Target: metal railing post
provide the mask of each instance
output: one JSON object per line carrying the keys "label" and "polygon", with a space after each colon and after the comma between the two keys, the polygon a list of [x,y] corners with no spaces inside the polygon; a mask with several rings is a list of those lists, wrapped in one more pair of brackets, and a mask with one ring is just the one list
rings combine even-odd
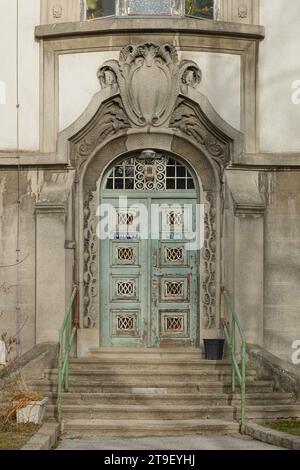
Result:
{"label": "metal railing post", "polygon": [[66,330],[66,347],[67,351],[65,361],[66,361],[65,368],[65,373],[64,388],[66,392],[68,392],[69,386],[69,351],[70,333],[70,320],[72,321],[71,319],[67,321]]}
{"label": "metal railing post", "polygon": [[[232,299],[228,292],[224,290],[223,294],[231,313],[231,326],[230,330],[224,322],[224,335],[231,353],[232,381],[232,392],[234,393],[236,389],[236,379],[237,377],[240,387],[241,402],[240,417],[240,428],[242,433],[244,430],[246,415],[246,378],[247,356],[247,349],[246,338],[234,308]],[[241,348],[241,364],[239,365],[236,354],[236,330],[237,328],[242,341]]]}
{"label": "metal railing post", "polygon": [[76,334],[77,328],[74,326],[72,329],[72,312],[74,301],[76,297],[77,292],[77,288],[74,288],[64,319],[62,326],[59,333],[59,345],[58,368],[57,400],[56,403],[56,413],[58,422],[61,422],[62,416],[62,394],[63,390],[68,391],[69,387],[69,359],[72,346]]}
{"label": "metal railing post", "polygon": [[236,376],[234,366],[234,360],[236,357],[236,337],[235,324],[233,314],[232,317],[231,334],[232,350],[231,357],[232,377],[232,392],[235,393],[236,387]]}
{"label": "metal railing post", "polygon": [[59,339],[59,347],[58,368],[58,376],[57,397],[57,402],[56,406],[57,410],[57,419],[60,423],[61,419],[61,406],[62,386],[62,371],[63,353],[62,349],[63,343],[63,336],[61,331],[60,330]]}
{"label": "metal railing post", "polygon": [[244,340],[243,339],[242,350],[241,366],[242,370],[241,373],[242,377],[241,390],[241,421],[240,419],[241,431],[243,432],[245,424],[245,409],[246,389],[246,363],[247,359],[246,344]]}

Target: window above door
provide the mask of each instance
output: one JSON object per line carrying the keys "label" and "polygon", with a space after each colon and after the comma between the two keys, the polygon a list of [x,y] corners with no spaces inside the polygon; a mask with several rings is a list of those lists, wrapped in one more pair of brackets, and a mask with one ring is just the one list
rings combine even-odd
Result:
{"label": "window above door", "polygon": [[194,178],[187,167],[173,157],[149,151],[145,151],[140,154],[122,161],[113,167],[106,180],[105,189],[110,190],[158,190],[162,191],[169,190],[195,190]]}
{"label": "window above door", "polygon": [[155,17],[175,17],[179,18],[190,17],[195,17],[202,19],[235,22],[249,24],[259,24],[259,16],[260,0],[40,0],[41,4],[41,24],[63,23],[97,19],[98,18],[117,17],[121,17],[133,18],[139,16],[152,18]]}
{"label": "window above door", "polygon": [[214,19],[214,8],[215,0],[117,0],[113,1],[109,0],[85,0],[86,19],[91,19],[114,15],[123,17],[134,16],[182,16],[186,15],[210,19]]}

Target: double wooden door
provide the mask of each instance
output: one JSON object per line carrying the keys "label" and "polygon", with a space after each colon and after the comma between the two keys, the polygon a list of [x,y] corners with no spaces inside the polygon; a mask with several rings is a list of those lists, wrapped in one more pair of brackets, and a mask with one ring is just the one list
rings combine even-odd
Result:
{"label": "double wooden door", "polygon": [[183,194],[168,198],[153,194],[137,198],[132,196],[128,199],[126,207],[116,198],[106,198],[102,200],[114,213],[113,222],[108,237],[101,241],[100,252],[100,299],[100,310],[101,346],[135,347],[192,346],[197,345],[198,329],[198,291],[199,251],[189,249],[188,239],[191,229],[195,230],[196,199],[194,194]]}

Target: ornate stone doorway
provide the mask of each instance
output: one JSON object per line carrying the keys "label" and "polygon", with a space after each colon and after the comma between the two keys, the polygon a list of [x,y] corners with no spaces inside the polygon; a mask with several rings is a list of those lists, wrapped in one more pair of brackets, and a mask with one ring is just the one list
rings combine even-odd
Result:
{"label": "ornate stone doorway", "polygon": [[[113,186],[117,178],[107,178],[114,162],[138,156],[146,149],[169,156],[179,162],[186,162],[187,168],[192,168],[193,176],[186,178],[186,182],[195,181],[194,187],[160,187],[126,188],[138,202],[144,190],[146,199],[154,199],[154,191],[158,191],[158,200],[163,199],[162,194],[169,192],[169,201],[175,201],[182,190],[182,199],[188,191],[194,191],[193,204],[200,201],[205,206],[204,227],[204,245],[198,261],[193,262],[198,270],[198,285],[192,294],[198,296],[194,303],[198,314],[188,334],[186,322],[183,315],[167,315],[156,327],[151,339],[149,313],[151,309],[149,305],[145,308],[147,327],[140,332],[141,344],[155,345],[168,342],[168,338],[163,339],[159,336],[165,327],[176,331],[178,343],[182,340],[194,345],[205,335],[215,335],[220,326],[220,300],[221,270],[222,248],[221,244],[225,198],[225,184],[224,174],[226,167],[243,152],[243,136],[220,118],[204,95],[197,90],[203,74],[196,63],[188,61],[179,62],[176,48],[169,44],[160,45],[148,43],[126,46],[120,51],[120,61],[109,61],[102,65],[97,74],[101,87],[82,116],[69,128],[59,135],[58,153],[70,155],[70,165],[74,168],[73,211],[73,225],[76,250],[74,276],[74,282],[80,287],[80,295],[78,347],[79,355],[83,355],[91,348],[101,345],[101,326],[106,330],[105,337],[110,337],[115,328],[120,326],[127,340],[134,329],[135,315],[120,318],[116,313],[113,321],[109,319],[107,325],[102,325],[99,316],[100,307],[108,290],[103,290],[100,282],[102,257],[96,232],[98,220],[97,211],[105,180],[108,185],[104,191],[114,191],[112,199],[119,196],[120,189]],[[175,270],[181,267],[174,264],[173,272],[168,273],[174,277],[152,304],[164,304],[164,295],[178,292],[178,296],[186,296],[185,280],[177,282]],[[128,296],[135,289],[132,284],[134,264],[125,277],[131,281],[126,284],[118,284],[113,287]],[[151,267],[147,267],[147,281],[140,280],[141,284],[146,281],[148,291],[153,289],[149,283],[157,266],[151,261]],[[153,180],[153,166],[149,165],[140,174],[149,177],[149,185]],[[154,248],[144,256],[147,260],[153,257]],[[130,178],[123,177],[118,179],[130,184]],[[186,264],[185,278],[192,266]],[[110,310],[111,296],[105,308]],[[182,301],[182,310],[190,308]],[[131,250],[123,250],[123,254],[130,255]],[[129,304],[129,300],[125,298],[123,306]],[[133,309],[142,308],[133,303]],[[110,267],[111,258],[105,261]],[[181,258],[179,249],[176,255]],[[114,276],[111,270],[109,278]],[[154,173],[159,174],[158,167]]]}

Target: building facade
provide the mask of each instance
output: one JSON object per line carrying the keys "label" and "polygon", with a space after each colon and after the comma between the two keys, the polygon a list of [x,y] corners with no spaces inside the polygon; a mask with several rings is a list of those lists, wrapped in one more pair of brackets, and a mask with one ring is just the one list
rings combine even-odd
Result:
{"label": "building facade", "polygon": [[[79,291],[75,315],[77,327],[77,354],[84,357],[90,348],[122,346],[127,347],[201,347],[203,338],[220,337],[226,313],[222,296],[224,287],[232,294],[248,343],[259,345],[282,359],[291,360],[292,345],[300,336],[298,287],[300,283],[300,122],[299,3],[280,0],[148,1],[85,2],[78,0],[1,0],[0,89],[0,277],[1,332],[17,339],[15,351],[19,356],[39,343],[56,341],[74,284]],[[203,208],[203,249],[189,250],[184,239],[177,236],[187,215],[196,224],[198,204]],[[114,207],[118,226],[109,239],[99,239],[99,203]],[[140,208],[160,205],[156,240],[140,236],[141,227],[154,225],[154,213]],[[122,207],[119,198],[127,198],[129,205]],[[140,219],[140,229],[136,229],[136,218]]]}

